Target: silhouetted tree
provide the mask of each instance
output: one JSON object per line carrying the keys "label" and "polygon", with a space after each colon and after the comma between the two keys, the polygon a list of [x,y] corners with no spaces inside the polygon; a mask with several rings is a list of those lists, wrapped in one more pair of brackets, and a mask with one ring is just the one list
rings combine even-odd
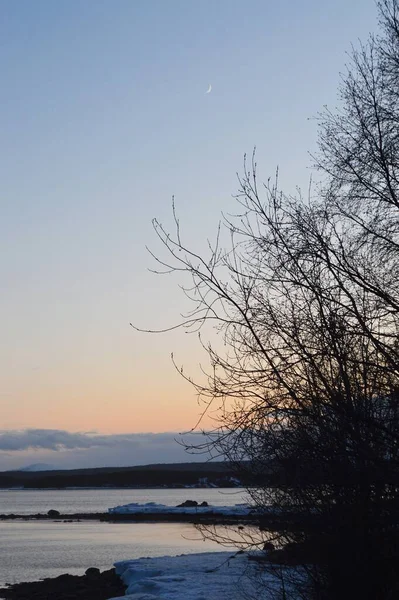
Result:
{"label": "silhouetted tree", "polygon": [[206,406],[217,410],[217,425],[208,435],[207,447],[247,471],[257,486],[247,489],[260,512],[261,526],[277,529],[277,542],[292,549],[279,557],[297,564],[296,586],[304,598],[351,598],[389,599],[399,595],[399,579],[395,571],[399,557],[399,482],[398,478],[399,436],[398,406],[399,252],[398,128],[399,122],[399,0],[385,0],[379,4],[381,33],[352,53],[352,60],[341,86],[341,110],[320,114],[319,152],[314,159],[323,176],[323,184],[305,199],[288,197],[279,190],[278,182],[258,185],[255,160],[245,161],[243,176],[239,178],[236,215],[223,220],[207,257],[200,255],[185,244],[175,212],[175,235],[171,235],[156,219],[153,228],[168,251],[168,258],[157,258],[167,271],[189,274],[192,282],[183,289],[195,306],[180,325],[195,332],[209,322],[216,325],[218,335],[213,344],[200,340],[210,360],[206,379],[192,382]]}

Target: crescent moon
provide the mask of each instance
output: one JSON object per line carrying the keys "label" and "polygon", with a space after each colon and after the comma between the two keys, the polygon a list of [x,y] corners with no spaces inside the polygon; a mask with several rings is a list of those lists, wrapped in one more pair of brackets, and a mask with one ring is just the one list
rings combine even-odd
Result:
{"label": "crescent moon", "polygon": [[212,85],[210,84],[209,83],[209,87],[208,90],[204,93],[208,94],[210,93],[212,89]]}

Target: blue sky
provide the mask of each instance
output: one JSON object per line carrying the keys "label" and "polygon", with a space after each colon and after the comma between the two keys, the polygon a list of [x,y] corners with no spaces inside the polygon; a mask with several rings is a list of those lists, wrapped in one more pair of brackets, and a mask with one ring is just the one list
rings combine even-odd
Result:
{"label": "blue sky", "polygon": [[[3,0],[0,6],[1,138],[1,294],[0,389],[3,429],[45,428],[73,431],[95,430],[103,433],[180,431],[192,427],[199,412],[193,391],[175,375],[168,356],[172,350],[191,366],[199,361],[196,341],[176,333],[156,338],[135,333],[128,323],[157,327],[175,322],[184,303],[172,278],[160,279],[146,271],[153,265],[144,247],[155,243],[150,221],[154,217],[170,224],[171,197],[174,193],[185,236],[200,249],[214,230],[221,210],[230,209],[243,156],[256,145],[261,178],[267,179],[279,165],[283,186],[292,192],[297,184],[306,188],[310,174],[308,152],[316,148],[316,123],[311,118],[326,104],[333,108],[337,102],[337,87],[350,45],[377,28],[374,0],[293,1],[180,0],[34,0]],[[204,94],[211,83],[212,93]]]}

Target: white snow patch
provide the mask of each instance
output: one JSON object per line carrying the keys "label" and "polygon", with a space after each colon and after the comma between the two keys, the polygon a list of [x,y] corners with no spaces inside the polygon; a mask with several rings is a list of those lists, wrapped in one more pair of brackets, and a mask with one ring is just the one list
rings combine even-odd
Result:
{"label": "white snow patch", "polygon": [[108,513],[113,514],[171,514],[216,514],[230,516],[228,515],[235,516],[248,515],[254,510],[246,504],[238,504],[231,506],[213,506],[209,505],[204,507],[199,505],[194,507],[176,507],[151,502],[143,504],[137,503],[132,503],[125,505],[118,506],[108,509]]}
{"label": "white snow patch", "polygon": [[259,584],[262,584],[262,597],[266,600],[272,597],[271,593],[276,591],[278,583],[271,575],[263,575],[261,582],[258,564],[254,561],[249,561],[247,553],[215,552],[197,554],[136,559],[123,561],[115,563],[116,572],[127,586],[126,595],[111,600],[242,600],[248,593],[254,598],[259,597]]}

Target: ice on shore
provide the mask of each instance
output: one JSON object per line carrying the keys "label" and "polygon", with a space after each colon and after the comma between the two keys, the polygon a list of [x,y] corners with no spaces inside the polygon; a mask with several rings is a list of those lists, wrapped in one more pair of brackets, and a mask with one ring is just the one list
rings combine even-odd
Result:
{"label": "ice on shore", "polygon": [[132,503],[111,508],[108,509],[108,513],[113,514],[146,514],[144,513],[153,514],[208,514],[206,513],[229,516],[244,516],[250,514],[252,510],[247,504],[238,504],[231,506],[200,506],[200,505],[192,507],[176,507],[159,504],[152,502],[143,504],[137,503]]}
{"label": "ice on shore", "polygon": [[[207,553],[128,560],[115,563],[116,572],[127,586],[126,595],[113,600],[208,600],[212,599],[223,600],[241,600],[248,595],[253,598],[259,597],[260,588],[265,599],[272,598],[271,593],[276,591],[278,583],[272,576],[261,575],[256,561],[249,561],[247,553],[215,552]],[[270,596],[266,593],[270,590]]]}

